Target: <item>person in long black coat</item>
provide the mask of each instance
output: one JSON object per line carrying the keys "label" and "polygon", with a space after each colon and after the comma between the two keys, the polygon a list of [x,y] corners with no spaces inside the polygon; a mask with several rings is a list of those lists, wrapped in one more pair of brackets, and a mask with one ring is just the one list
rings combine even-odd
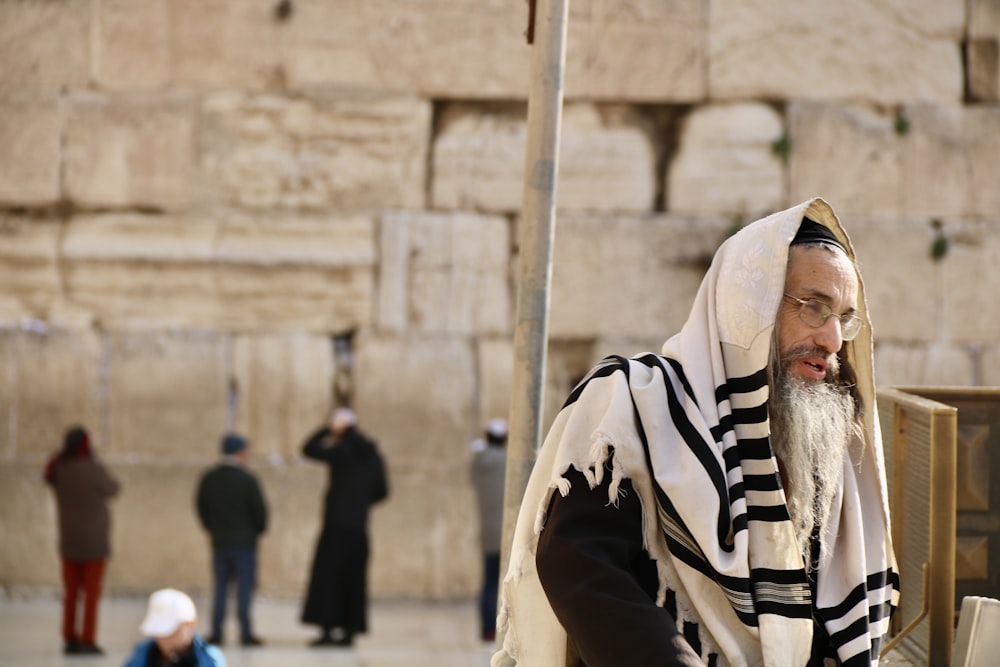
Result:
{"label": "person in long black coat", "polygon": [[367,632],[367,566],[369,551],[367,524],[370,507],[388,497],[388,487],[384,464],[376,444],[359,430],[355,413],[347,408],[337,408],[331,415],[329,423],[312,434],[305,442],[302,452],[305,457],[326,463],[329,470],[329,484],[326,495],[322,529],[316,548],[309,585],[301,618],[303,623],[319,626],[323,634],[311,644],[317,646],[351,646],[355,634]]}

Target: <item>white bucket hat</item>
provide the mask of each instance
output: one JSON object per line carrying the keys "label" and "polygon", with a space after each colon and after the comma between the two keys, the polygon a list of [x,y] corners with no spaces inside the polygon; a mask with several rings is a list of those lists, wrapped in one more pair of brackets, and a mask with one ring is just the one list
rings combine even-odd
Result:
{"label": "white bucket hat", "polygon": [[172,635],[182,623],[196,621],[196,608],[190,597],[181,591],[169,588],[156,591],[151,595],[146,615],[140,627],[141,634],[151,637],[166,637]]}

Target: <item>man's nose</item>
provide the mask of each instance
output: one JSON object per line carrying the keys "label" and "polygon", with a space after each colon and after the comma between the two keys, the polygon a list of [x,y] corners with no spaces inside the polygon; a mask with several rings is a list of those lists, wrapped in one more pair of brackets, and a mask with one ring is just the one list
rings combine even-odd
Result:
{"label": "man's nose", "polygon": [[842,327],[841,321],[837,316],[833,315],[828,318],[816,331],[814,335],[814,341],[816,345],[831,355],[839,352],[843,344]]}

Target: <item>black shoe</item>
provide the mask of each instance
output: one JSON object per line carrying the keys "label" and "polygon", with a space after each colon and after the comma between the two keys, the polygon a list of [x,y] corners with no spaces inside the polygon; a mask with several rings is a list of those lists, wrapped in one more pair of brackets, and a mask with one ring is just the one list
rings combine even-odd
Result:
{"label": "black shoe", "polygon": [[74,655],[80,653],[80,648],[81,644],[79,640],[73,639],[66,642],[64,648],[64,654],[69,655]]}
{"label": "black shoe", "polygon": [[221,637],[215,635],[211,635],[203,640],[208,644],[218,646],[222,646],[222,641]]}
{"label": "black shoe", "polygon": [[310,642],[310,647],[326,647],[333,646],[337,645],[335,641],[332,636],[328,635],[323,635],[317,639]]}
{"label": "black shoe", "polygon": [[241,646],[246,647],[256,647],[263,646],[264,642],[260,638],[253,636],[249,636],[241,640]]}
{"label": "black shoe", "polygon": [[85,643],[81,642],[78,646],[76,654],[81,655],[104,655],[104,651],[95,644]]}

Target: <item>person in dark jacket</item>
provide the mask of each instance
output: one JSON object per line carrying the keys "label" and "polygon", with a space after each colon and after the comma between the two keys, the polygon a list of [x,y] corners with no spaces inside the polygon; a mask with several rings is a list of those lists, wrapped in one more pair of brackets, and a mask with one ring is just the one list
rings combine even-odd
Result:
{"label": "person in dark jacket", "polygon": [[388,486],[383,462],[376,445],[359,430],[354,412],[346,408],[339,408],[333,411],[328,424],[311,435],[303,446],[303,456],[326,463],[329,470],[329,484],[326,495],[322,529],[316,548],[308,590],[301,618],[303,623],[319,626],[322,633],[312,646],[351,646],[354,634],[367,632],[367,565],[369,553],[367,523],[370,506],[387,498]]}
{"label": "person in dark jacket", "polygon": [[[57,507],[60,551],[64,589],[62,633],[67,654],[103,654],[96,643],[98,608],[106,562],[110,554],[110,515],[106,501],[119,492],[119,484],[93,455],[88,432],[82,427],[76,426],[66,431],[62,450],[51,457],[45,469],[44,478],[54,491]],[[78,592],[82,587],[84,595],[83,628],[78,632],[76,623]]]}
{"label": "person in dark jacket", "polygon": [[211,536],[213,555],[214,595],[211,634],[207,642],[220,645],[223,640],[223,626],[229,583],[235,579],[237,586],[237,612],[240,628],[242,646],[258,646],[263,643],[252,631],[250,608],[256,580],[258,538],[266,530],[268,517],[267,506],[258,480],[247,468],[248,451],[247,441],[239,435],[229,433],[222,438],[222,461],[204,474],[200,481],[197,493],[197,512],[203,526]]}

